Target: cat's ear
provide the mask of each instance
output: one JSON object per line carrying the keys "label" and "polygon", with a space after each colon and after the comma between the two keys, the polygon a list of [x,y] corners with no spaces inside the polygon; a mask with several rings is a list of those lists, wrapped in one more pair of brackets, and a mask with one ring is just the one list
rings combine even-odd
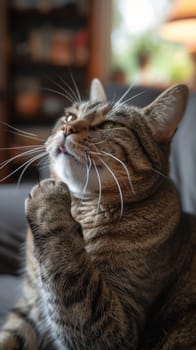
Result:
{"label": "cat's ear", "polygon": [[177,127],[183,116],[187,104],[188,96],[188,89],[186,85],[182,84],[178,84],[170,88],[165,91],[149,105],[143,109],[145,113],[148,125],[151,129],[154,137],[156,141],[161,142],[166,142],[170,140],[175,132]]}
{"label": "cat's ear", "polygon": [[107,100],[105,92],[103,87],[99,79],[96,78],[92,80],[90,90],[90,101],[93,102],[103,102]]}

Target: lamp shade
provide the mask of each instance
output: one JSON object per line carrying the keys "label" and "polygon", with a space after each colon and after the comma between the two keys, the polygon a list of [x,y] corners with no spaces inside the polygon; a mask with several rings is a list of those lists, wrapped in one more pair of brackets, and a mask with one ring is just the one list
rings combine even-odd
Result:
{"label": "lamp shade", "polygon": [[171,8],[168,19],[165,23],[161,25],[160,30],[160,36],[164,39],[171,41],[176,42],[187,44],[196,44],[196,0],[175,0],[172,5]]}

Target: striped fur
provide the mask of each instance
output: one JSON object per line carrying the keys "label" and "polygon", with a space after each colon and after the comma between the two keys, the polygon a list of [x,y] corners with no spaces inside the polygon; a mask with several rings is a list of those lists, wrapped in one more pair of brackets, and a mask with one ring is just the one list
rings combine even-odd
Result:
{"label": "striped fur", "polygon": [[[0,334],[0,350],[56,350],[119,350],[123,349],[142,350],[192,350],[196,348],[195,283],[194,284],[193,256],[195,225],[194,219],[182,214],[178,196],[174,186],[167,176],[169,147],[171,138],[183,114],[186,103],[187,91],[186,86],[180,85],[165,92],[151,105],[142,110],[119,103],[113,104],[105,101],[103,89],[101,89],[101,102],[97,93],[91,92],[92,101],[74,104],[58,122],[46,143],[51,165],[51,178],[43,181],[33,188],[25,204],[26,214],[30,229],[27,234],[26,249],[26,270],[24,278],[23,296],[10,315]],[[96,92],[100,83],[96,81]]]}

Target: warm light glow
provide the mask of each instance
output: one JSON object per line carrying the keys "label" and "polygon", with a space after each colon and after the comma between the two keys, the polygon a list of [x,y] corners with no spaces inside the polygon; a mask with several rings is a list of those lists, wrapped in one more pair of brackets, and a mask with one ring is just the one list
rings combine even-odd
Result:
{"label": "warm light glow", "polygon": [[187,51],[191,54],[195,54],[196,52],[196,42],[194,43],[193,43],[186,45]]}
{"label": "warm light glow", "polygon": [[168,20],[161,26],[160,30],[160,34],[162,38],[170,41],[182,43],[187,44],[191,44],[191,45],[196,43],[196,0],[175,0],[172,5],[169,14]]}
{"label": "warm light glow", "polygon": [[196,43],[196,19],[186,19],[184,20],[177,20],[172,22],[168,22],[162,25],[160,29],[160,34],[163,39],[167,40],[181,43],[190,44]]}
{"label": "warm light glow", "polygon": [[172,4],[172,6],[170,12],[169,20],[171,21],[173,20],[186,18],[195,17],[196,15],[196,0],[175,0]]}

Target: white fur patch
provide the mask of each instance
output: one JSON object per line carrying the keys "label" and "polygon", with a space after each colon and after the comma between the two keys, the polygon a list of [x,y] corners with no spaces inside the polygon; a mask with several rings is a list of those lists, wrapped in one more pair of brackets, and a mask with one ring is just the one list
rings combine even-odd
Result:
{"label": "white fur patch", "polygon": [[54,163],[54,169],[59,178],[67,185],[70,191],[80,198],[84,198],[86,194],[87,195],[95,193],[98,189],[98,182],[96,174],[93,168],[90,169],[88,175],[87,167],[83,164],[80,163],[71,156],[67,156],[63,154],[59,154]]}

